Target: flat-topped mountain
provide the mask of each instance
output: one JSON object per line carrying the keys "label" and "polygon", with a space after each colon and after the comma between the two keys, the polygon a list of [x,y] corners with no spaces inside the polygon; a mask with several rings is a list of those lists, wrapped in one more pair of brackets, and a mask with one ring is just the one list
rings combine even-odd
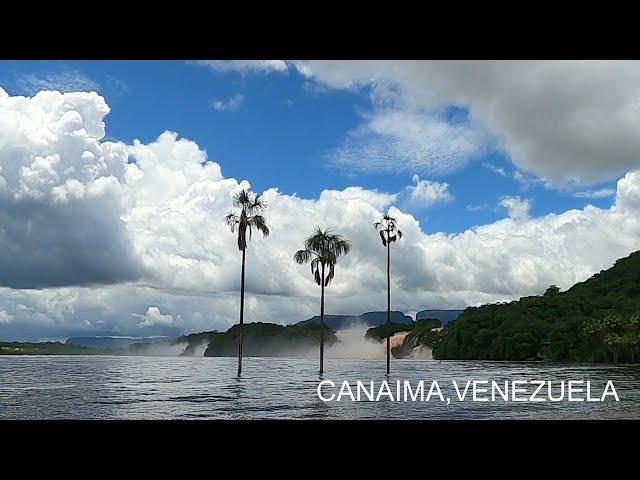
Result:
{"label": "flat-topped mountain", "polygon": [[[358,324],[372,327],[376,327],[384,324],[387,320],[387,311],[376,311],[374,312],[368,312],[357,316],[345,315],[325,315],[324,320],[326,326],[335,331],[345,329]],[[411,324],[414,320],[400,311],[391,311],[391,322],[396,323]],[[296,325],[302,325],[310,323],[314,323],[319,324],[320,320],[319,315],[297,323]]]}
{"label": "flat-topped mountain", "polygon": [[442,325],[445,325],[451,321],[457,319],[464,310],[458,309],[434,309],[430,310],[425,310],[417,312],[415,321],[423,320],[429,318],[433,318],[437,319],[441,321]]}
{"label": "flat-topped mountain", "polygon": [[71,337],[66,340],[66,344],[98,349],[117,349],[124,348],[137,343],[149,343],[167,341],[171,337],[144,337],[122,336],[84,336],[82,337]]}

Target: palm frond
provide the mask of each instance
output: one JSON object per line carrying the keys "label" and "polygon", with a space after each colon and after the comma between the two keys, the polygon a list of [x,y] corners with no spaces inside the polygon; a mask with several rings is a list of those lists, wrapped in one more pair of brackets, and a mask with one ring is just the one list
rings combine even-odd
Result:
{"label": "palm frond", "polygon": [[385,232],[384,230],[379,232],[383,245],[384,246],[386,247],[387,246],[387,242],[385,236]]}
{"label": "palm frond", "polygon": [[243,208],[243,210],[252,203],[252,195],[249,190],[244,189],[234,195],[232,199],[232,203],[234,207],[239,208]]}
{"label": "palm frond", "polygon": [[259,211],[263,210],[267,208],[267,204],[262,197],[262,195],[257,195],[251,203],[251,207],[253,211]]}
{"label": "palm frond", "polygon": [[226,215],[223,219],[223,220],[228,226],[232,228],[232,231],[239,222],[239,216],[232,212]]}
{"label": "palm frond", "polygon": [[311,257],[311,253],[307,250],[303,250],[298,250],[294,255],[294,261],[299,264],[303,264],[309,261]]}
{"label": "palm frond", "polygon": [[250,223],[263,234],[264,237],[269,237],[270,231],[266,223],[266,219],[261,215],[255,215],[250,218]]}
{"label": "palm frond", "polygon": [[[335,267],[338,257],[345,255],[351,250],[351,242],[345,239],[340,235],[332,233],[328,228],[323,230],[320,226],[316,226],[313,234],[304,240],[304,250],[301,250],[294,255],[294,260],[299,263],[304,263],[313,257],[310,267],[315,280],[318,285],[322,285],[324,279],[325,286],[329,284],[335,275]],[[326,278],[322,279],[321,268],[328,267],[329,272]]]}
{"label": "palm frond", "polygon": [[334,277],[335,275],[335,273],[334,264],[331,264],[329,272],[325,280],[325,287],[329,285]]}

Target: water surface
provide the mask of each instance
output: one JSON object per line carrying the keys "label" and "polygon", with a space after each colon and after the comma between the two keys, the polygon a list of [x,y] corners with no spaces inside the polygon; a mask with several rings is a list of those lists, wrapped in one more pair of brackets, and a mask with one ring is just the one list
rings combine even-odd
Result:
{"label": "water surface", "polygon": [[[607,380],[613,381],[620,400],[594,403],[486,403],[453,401],[448,405],[438,402],[323,402],[317,396],[318,376],[316,359],[245,358],[243,378],[235,378],[236,358],[127,357],[119,356],[1,356],[0,361],[0,419],[510,419],[640,419],[640,366],[581,365],[563,364],[393,360],[391,382],[408,380],[412,382],[438,380],[444,395],[455,395],[451,381],[525,379],[590,380],[600,393]],[[378,385],[384,378],[384,361],[327,359],[324,378],[338,383],[374,380]]]}

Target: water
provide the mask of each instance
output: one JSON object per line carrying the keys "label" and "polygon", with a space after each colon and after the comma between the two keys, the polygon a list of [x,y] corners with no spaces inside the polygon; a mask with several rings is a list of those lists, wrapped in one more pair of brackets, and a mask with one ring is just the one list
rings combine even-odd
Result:
{"label": "water", "polygon": [[[486,403],[453,401],[448,405],[436,401],[424,402],[323,402],[317,397],[318,376],[316,359],[246,358],[243,378],[235,379],[236,358],[195,358],[92,356],[0,356],[0,419],[509,419],[640,419],[640,366],[578,365],[555,365],[532,363],[472,362],[393,360],[390,382],[395,385],[395,380],[424,381],[428,388],[432,380],[438,380],[444,395],[456,395],[450,381],[523,379],[590,380],[599,397],[607,380],[613,381],[620,401],[569,403]],[[328,359],[325,365],[325,377],[338,383],[375,380],[377,386],[384,378],[384,361]]]}

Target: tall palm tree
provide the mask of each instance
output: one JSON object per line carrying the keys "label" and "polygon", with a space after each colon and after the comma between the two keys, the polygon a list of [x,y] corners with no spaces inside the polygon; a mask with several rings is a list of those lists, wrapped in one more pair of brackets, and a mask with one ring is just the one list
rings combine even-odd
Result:
{"label": "tall palm tree", "polygon": [[345,255],[351,250],[351,243],[337,234],[333,234],[329,229],[322,230],[320,227],[316,227],[315,232],[304,241],[304,249],[297,251],[294,255],[294,260],[299,264],[310,262],[311,272],[316,282],[321,288],[320,340],[320,375],[323,375],[324,343],[324,295],[325,287],[329,285],[335,275],[335,267],[338,257]]}
{"label": "tall palm tree", "polygon": [[390,216],[388,212],[383,215],[382,219],[374,224],[374,228],[381,231],[379,232],[383,246],[387,248],[387,328],[386,357],[387,361],[386,370],[388,376],[390,372],[390,337],[391,327],[390,329],[391,315],[390,286],[390,244],[403,237],[402,236],[402,232],[397,228],[397,219]]}
{"label": "tall palm tree", "polygon": [[266,220],[262,214],[267,205],[260,195],[256,195],[248,190],[244,189],[233,196],[233,206],[240,211],[228,213],[224,218],[225,223],[230,227],[232,233],[237,232],[237,241],[239,250],[242,251],[241,292],[240,303],[240,321],[238,351],[238,378],[242,373],[244,302],[245,278],[246,250],[254,228],[262,233],[265,238],[269,235],[269,229],[266,224]]}

